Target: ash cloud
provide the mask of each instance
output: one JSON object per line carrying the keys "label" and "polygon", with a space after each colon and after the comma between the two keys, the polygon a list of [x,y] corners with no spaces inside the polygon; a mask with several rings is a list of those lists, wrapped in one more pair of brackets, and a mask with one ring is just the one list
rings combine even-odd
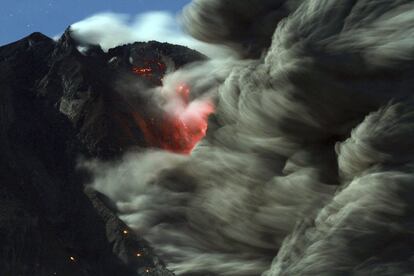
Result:
{"label": "ash cloud", "polygon": [[[414,273],[413,236],[413,137],[414,45],[411,40],[414,29],[414,4],[407,0],[376,1],[372,0],[234,1],[195,0],[184,12],[186,27],[197,38],[210,42],[227,44],[238,50],[242,59],[231,61],[211,88],[217,112],[210,118],[208,134],[188,157],[162,152],[132,153],[116,164],[92,161],[85,165],[96,175],[92,185],[115,201],[122,219],[152,244],[156,251],[178,275],[365,275],[401,275]],[[253,50],[243,43],[255,37],[260,37]],[[270,24],[259,32],[262,19]],[[201,75],[192,81],[205,81]],[[250,26],[244,33],[239,26]]]}
{"label": "ash cloud", "polygon": [[263,49],[270,45],[272,35],[278,23],[297,7],[302,0],[262,0],[255,5],[250,0],[231,1],[213,0],[209,1],[201,0],[194,0],[183,10],[183,20],[185,29],[189,34],[198,39],[205,42],[226,45],[234,49],[243,57],[247,57],[260,55]]}

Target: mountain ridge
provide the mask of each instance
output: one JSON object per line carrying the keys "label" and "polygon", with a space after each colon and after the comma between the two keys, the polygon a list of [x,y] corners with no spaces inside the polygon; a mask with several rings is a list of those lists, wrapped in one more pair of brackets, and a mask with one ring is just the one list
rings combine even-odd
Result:
{"label": "mountain ridge", "polygon": [[[118,74],[129,74],[133,77],[144,79],[129,72],[133,64],[128,63],[129,56],[134,55],[134,59],[139,60],[151,56],[168,56],[178,68],[188,63],[204,59],[202,55],[185,47],[156,42],[140,42],[117,47],[105,53],[97,46],[89,45],[86,53],[79,50],[80,45],[72,37],[68,28],[59,40],[55,41],[40,33],[36,32],[20,40],[0,47],[0,148],[2,152],[0,159],[0,211],[0,231],[2,238],[0,275],[92,275],[172,275],[144,241],[128,230],[125,224],[117,218],[104,196],[89,188],[83,189],[90,179],[87,173],[76,168],[79,156],[102,159],[117,159],[128,149],[148,147],[141,131],[130,116],[125,100],[112,85]],[[119,60],[115,64],[108,61]]]}

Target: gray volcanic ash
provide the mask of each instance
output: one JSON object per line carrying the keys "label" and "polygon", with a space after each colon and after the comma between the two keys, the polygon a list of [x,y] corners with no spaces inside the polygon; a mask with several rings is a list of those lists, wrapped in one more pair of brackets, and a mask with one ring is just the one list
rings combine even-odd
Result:
{"label": "gray volcanic ash", "polygon": [[165,152],[130,153],[118,164],[91,162],[86,164],[95,174],[93,186],[113,199],[118,205],[120,218],[148,240],[173,271],[179,275],[348,275],[407,275],[414,272],[413,213],[413,152],[414,114],[413,110],[414,72],[414,2],[406,0],[307,0],[301,1],[195,0],[184,12],[187,30],[197,38],[210,42],[225,44],[239,52],[240,59],[225,62],[214,96],[217,111],[210,117],[208,134],[188,157]]}

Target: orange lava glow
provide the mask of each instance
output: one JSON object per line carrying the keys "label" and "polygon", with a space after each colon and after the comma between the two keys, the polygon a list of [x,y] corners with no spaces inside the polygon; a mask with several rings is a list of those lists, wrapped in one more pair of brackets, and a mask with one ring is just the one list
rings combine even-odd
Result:
{"label": "orange lava glow", "polygon": [[138,75],[143,77],[150,78],[154,76],[155,75],[161,75],[165,74],[166,69],[166,65],[162,62],[156,61],[144,61],[141,66],[133,66],[132,68],[132,72]]}
{"label": "orange lava glow", "polygon": [[152,73],[152,69],[150,68],[143,68],[139,67],[135,67],[131,70],[135,73],[139,75],[144,75],[142,76],[150,75]]}
{"label": "orange lava glow", "polygon": [[[206,134],[208,125],[207,120],[209,115],[214,112],[214,104],[209,100],[190,100],[191,89],[187,83],[182,83],[176,86],[175,92],[169,90],[166,99],[168,107],[155,113],[150,113],[132,112],[133,119],[144,135],[145,140],[148,146],[155,147],[181,154],[189,154],[195,146]],[[133,73],[148,80],[156,86],[162,86],[167,69],[166,63],[155,60],[141,61],[140,66],[134,65],[131,69]]]}
{"label": "orange lava glow", "polygon": [[133,66],[131,69],[132,73],[133,73],[141,77],[142,77],[151,82],[155,85],[161,85],[162,83],[162,76],[165,75],[167,67],[166,66],[163,62],[155,61],[143,61],[141,65],[142,66]]}
{"label": "orange lava glow", "polygon": [[209,115],[214,112],[214,107],[211,101],[207,100],[198,100],[190,101],[190,87],[183,83],[178,86],[176,90],[176,99],[180,103],[174,104],[169,112],[165,112],[160,118],[144,118],[136,112],[132,114],[135,121],[143,132],[147,143],[151,146],[161,148],[173,152],[183,154],[190,154],[195,146],[206,134],[208,125],[207,120]]}

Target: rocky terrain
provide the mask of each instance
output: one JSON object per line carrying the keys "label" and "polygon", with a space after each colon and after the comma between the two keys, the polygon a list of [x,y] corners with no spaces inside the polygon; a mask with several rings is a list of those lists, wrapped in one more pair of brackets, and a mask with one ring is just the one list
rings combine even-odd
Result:
{"label": "rocky terrain", "polygon": [[[35,33],[17,42],[0,47],[0,241],[0,275],[24,276],[63,275],[89,276],[111,275],[172,275],[155,255],[145,241],[136,236],[115,216],[115,208],[106,197],[84,186],[89,182],[89,175],[76,167],[80,158],[116,159],[127,149],[134,147],[141,148],[147,146],[141,130],[134,120],[128,101],[114,85],[121,78],[140,78],[149,85],[157,85],[171,63],[176,68],[193,61],[204,59],[202,55],[185,47],[156,42],[138,43],[117,47],[105,53],[97,46],[78,45],[68,29],[57,42],[39,33]],[[137,97],[133,106],[140,106],[144,115],[147,108],[146,102]]]}

